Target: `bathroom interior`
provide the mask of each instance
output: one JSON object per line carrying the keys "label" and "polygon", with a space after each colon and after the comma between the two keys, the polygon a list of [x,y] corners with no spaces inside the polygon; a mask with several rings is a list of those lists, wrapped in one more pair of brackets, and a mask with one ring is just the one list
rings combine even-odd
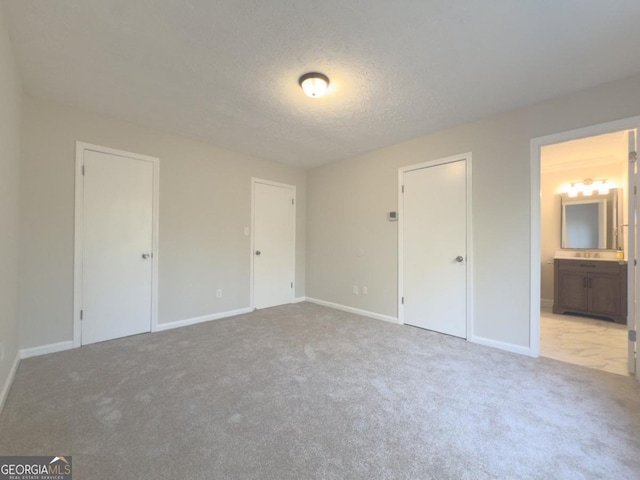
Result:
{"label": "bathroom interior", "polygon": [[627,300],[627,236],[629,131],[625,130],[613,133],[545,146],[541,153],[541,288],[540,356],[622,375],[628,375],[628,348],[626,318]]}

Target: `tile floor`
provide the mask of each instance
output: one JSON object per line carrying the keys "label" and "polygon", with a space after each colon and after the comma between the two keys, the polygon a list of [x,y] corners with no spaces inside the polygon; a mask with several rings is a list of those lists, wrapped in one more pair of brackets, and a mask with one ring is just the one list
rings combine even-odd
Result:
{"label": "tile floor", "polygon": [[628,355],[627,330],[626,326],[607,321],[571,315],[554,315],[549,308],[542,308],[540,330],[541,337],[540,344],[540,355],[546,357],[566,362],[622,375],[628,375]]}

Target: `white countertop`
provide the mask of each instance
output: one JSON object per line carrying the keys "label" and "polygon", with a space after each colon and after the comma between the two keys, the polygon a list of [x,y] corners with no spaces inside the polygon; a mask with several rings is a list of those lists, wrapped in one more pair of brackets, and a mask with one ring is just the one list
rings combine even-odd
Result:
{"label": "white countertop", "polygon": [[616,251],[589,251],[590,256],[585,256],[585,251],[566,251],[562,250],[560,251],[556,251],[554,259],[583,260],[584,261],[605,261],[622,263],[626,263],[626,259],[622,259],[616,258]]}
{"label": "white countertop", "polygon": [[593,261],[617,262],[618,263],[627,263],[627,259],[605,258],[597,258],[575,257],[571,257],[564,256],[560,257],[553,257],[557,259],[570,260]]}

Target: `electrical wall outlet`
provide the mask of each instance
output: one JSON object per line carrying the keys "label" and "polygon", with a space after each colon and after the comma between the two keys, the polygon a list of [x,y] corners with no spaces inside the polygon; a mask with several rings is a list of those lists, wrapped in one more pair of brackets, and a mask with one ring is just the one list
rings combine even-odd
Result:
{"label": "electrical wall outlet", "polygon": [[359,293],[359,291],[358,286],[353,286],[352,289],[352,291],[354,295],[358,295]]}
{"label": "electrical wall outlet", "polygon": [[368,295],[368,290],[366,286],[363,286],[362,289],[362,294],[364,295]]}
{"label": "electrical wall outlet", "polygon": [[222,291],[221,289],[217,289],[216,293],[216,297],[218,298],[222,298]]}

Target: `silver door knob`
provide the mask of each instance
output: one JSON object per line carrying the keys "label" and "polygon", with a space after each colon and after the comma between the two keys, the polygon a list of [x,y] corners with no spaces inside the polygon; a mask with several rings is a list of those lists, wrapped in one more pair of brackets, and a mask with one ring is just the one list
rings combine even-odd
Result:
{"label": "silver door knob", "polygon": [[143,253],[142,255],[142,259],[146,259],[150,258],[150,254],[146,253]]}
{"label": "silver door knob", "polygon": [[261,255],[261,251],[257,250],[255,253],[256,256],[260,256]]}
{"label": "silver door knob", "polygon": [[464,261],[464,257],[462,256],[457,256],[456,259],[457,262],[460,263]]}

